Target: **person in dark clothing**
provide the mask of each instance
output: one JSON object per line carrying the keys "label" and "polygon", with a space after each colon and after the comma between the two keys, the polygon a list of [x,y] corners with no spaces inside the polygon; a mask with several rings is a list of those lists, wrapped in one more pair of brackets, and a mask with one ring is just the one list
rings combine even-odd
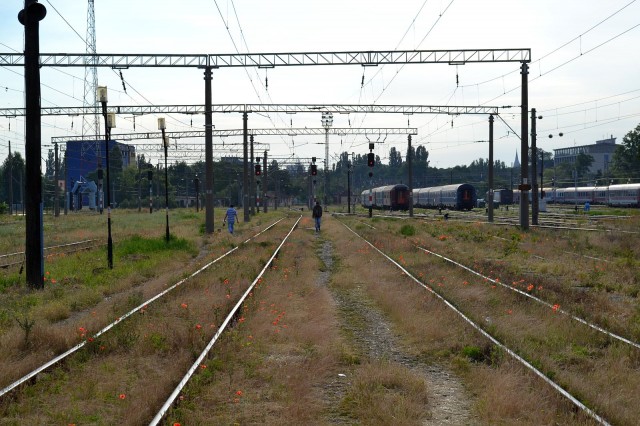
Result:
{"label": "person in dark clothing", "polygon": [[319,202],[316,202],[316,203],[312,210],[312,217],[314,218],[315,224],[315,231],[318,232],[320,231],[321,220],[322,212],[322,207],[321,207]]}

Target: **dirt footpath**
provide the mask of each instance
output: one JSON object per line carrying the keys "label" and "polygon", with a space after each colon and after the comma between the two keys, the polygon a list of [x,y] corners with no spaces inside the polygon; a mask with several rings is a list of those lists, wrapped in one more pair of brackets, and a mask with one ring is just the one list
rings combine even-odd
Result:
{"label": "dirt footpath", "polygon": [[[325,267],[318,280],[318,285],[328,285],[335,302],[343,337],[354,353],[356,361],[348,373],[334,381],[327,388],[327,401],[334,404],[347,398],[352,381],[364,365],[374,365],[378,368],[399,368],[409,372],[417,380],[424,382],[426,389],[426,403],[420,419],[414,418],[411,423],[429,425],[453,425],[478,424],[473,418],[470,396],[454,373],[441,366],[422,362],[403,343],[396,325],[377,303],[375,293],[371,293],[370,284],[388,286],[388,291],[399,291],[393,288],[401,280],[409,280],[405,277],[399,277],[397,268],[377,253],[365,250],[364,242],[349,231],[335,218],[323,218],[323,232],[318,236],[317,253]],[[346,420],[332,410],[331,423],[342,423]],[[384,393],[379,396],[385,398]]]}

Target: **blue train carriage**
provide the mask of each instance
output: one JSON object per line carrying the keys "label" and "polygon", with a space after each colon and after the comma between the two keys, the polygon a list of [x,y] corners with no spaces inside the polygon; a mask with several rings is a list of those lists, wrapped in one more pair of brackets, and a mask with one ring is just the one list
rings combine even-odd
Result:
{"label": "blue train carriage", "polygon": [[477,199],[477,193],[475,187],[469,184],[464,183],[462,184],[457,184],[434,187],[422,188],[414,190],[414,206],[426,208],[445,208],[459,210],[470,210],[475,207]]}

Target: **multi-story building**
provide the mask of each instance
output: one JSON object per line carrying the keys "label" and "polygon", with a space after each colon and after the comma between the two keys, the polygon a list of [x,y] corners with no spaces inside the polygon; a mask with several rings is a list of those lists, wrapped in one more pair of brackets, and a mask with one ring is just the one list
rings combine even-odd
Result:
{"label": "multi-story building", "polygon": [[554,149],[554,166],[561,164],[568,163],[572,165],[575,164],[577,156],[582,153],[591,156],[594,160],[589,170],[590,173],[598,173],[605,174],[609,169],[616,147],[616,139],[612,135],[610,138],[597,141],[595,144],[570,147],[566,148]]}

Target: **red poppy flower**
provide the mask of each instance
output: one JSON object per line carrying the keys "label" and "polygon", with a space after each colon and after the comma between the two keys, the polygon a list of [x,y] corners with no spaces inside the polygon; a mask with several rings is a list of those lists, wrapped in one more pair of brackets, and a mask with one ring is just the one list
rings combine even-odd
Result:
{"label": "red poppy flower", "polygon": [[123,393],[119,395],[119,399],[124,400],[126,397],[127,396]]}

